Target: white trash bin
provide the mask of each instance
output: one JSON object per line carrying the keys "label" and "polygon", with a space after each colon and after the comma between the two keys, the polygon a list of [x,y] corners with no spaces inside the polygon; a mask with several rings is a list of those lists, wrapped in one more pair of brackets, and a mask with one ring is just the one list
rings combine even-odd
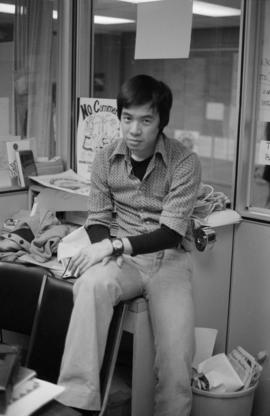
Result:
{"label": "white trash bin", "polygon": [[240,391],[229,393],[216,393],[202,390],[192,387],[193,395],[193,400],[191,416],[251,416],[254,398],[254,394],[257,386],[257,384],[247,389],[244,389]]}

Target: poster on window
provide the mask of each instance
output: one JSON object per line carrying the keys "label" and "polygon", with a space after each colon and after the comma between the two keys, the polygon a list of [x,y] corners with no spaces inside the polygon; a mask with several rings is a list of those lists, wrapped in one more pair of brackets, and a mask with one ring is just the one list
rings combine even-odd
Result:
{"label": "poster on window", "polygon": [[270,27],[268,23],[270,18],[270,2],[265,2],[264,19],[264,27],[263,38],[262,53],[260,69],[259,77],[260,85],[260,121],[270,122]]}
{"label": "poster on window", "polygon": [[259,151],[258,164],[265,165],[270,165],[270,141],[261,140],[259,144]]}
{"label": "poster on window", "polygon": [[111,143],[121,137],[119,120],[117,116],[117,108],[115,99],[97,98],[91,98],[81,97],[79,100],[79,112],[77,133],[76,154],[76,168],[78,174],[86,180],[90,182],[92,165],[97,150],[102,148],[107,144]]}

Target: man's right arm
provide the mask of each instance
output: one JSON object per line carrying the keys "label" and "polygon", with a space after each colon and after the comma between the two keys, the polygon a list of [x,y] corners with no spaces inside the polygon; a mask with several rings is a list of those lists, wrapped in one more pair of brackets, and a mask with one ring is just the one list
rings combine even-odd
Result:
{"label": "man's right arm", "polygon": [[[181,242],[182,238],[178,233],[171,229],[163,225],[155,231],[135,236],[127,237],[122,239],[124,246],[124,254],[128,254],[135,255],[148,253],[155,252],[166,249],[171,248],[178,246]],[[92,225],[86,228],[89,237],[91,242],[94,243],[99,242],[105,239],[111,238],[109,230],[107,227],[97,224],[96,225]]]}

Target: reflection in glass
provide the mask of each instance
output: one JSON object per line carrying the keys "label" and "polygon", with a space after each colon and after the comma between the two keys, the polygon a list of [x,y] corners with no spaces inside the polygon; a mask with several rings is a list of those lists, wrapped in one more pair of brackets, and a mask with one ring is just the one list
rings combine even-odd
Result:
{"label": "reflection in glass", "polygon": [[255,154],[254,171],[251,183],[252,197],[251,196],[250,206],[261,208],[270,208],[270,145],[270,122],[260,122],[258,119],[257,126],[257,139],[255,149]]}
{"label": "reflection in glass", "polygon": [[253,121],[254,125],[255,137],[252,137],[255,143],[254,148],[254,155],[252,163],[253,169],[253,174],[250,181],[251,195],[249,203],[249,207],[264,208],[270,209],[270,28],[269,24],[270,14],[270,0],[264,0],[260,2],[261,10],[259,17],[260,21],[256,24],[260,30],[257,35],[259,39],[256,41],[260,45],[258,59],[254,62],[254,66],[259,70],[255,72],[258,78],[253,81],[255,90],[257,89],[257,100],[252,96],[256,110],[255,112],[256,116]]}
{"label": "reflection in glass", "polygon": [[[213,185],[216,190],[224,192],[227,196],[231,197],[233,178],[233,169],[237,131],[236,107],[240,16],[216,17],[193,15],[190,55],[188,59],[176,59],[134,60],[136,29],[136,14],[138,5],[124,2],[96,0],[94,11],[95,15],[117,16],[132,19],[134,23],[118,25],[106,25],[94,24],[94,97],[116,98],[119,87],[124,80],[138,73],[145,73],[151,75],[168,83],[172,89],[174,96],[174,103],[169,126],[165,132],[171,137],[175,137],[191,146],[200,156],[203,168],[203,181]],[[218,2],[224,6],[232,6],[232,1],[224,0]],[[234,7],[240,11],[241,2],[237,0],[233,2]]]}
{"label": "reflection in glass", "polygon": [[[265,206],[266,208],[270,208],[270,158],[267,158],[268,165],[264,165],[262,176],[262,179],[266,182],[267,186],[267,195],[265,201]],[[267,146],[268,149],[270,145],[270,122],[267,122],[265,128],[265,140],[269,142]],[[270,155],[270,150],[269,153]]]}
{"label": "reflection in glass", "polygon": [[55,112],[56,106],[57,42],[57,0],[16,0],[8,2],[5,12],[0,12],[0,68],[1,72],[0,83],[0,136],[6,138],[0,141],[1,148],[0,171],[1,175],[0,188],[10,186],[11,182],[8,172],[7,152],[5,142],[10,141],[15,137],[20,140],[35,138],[35,157],[55,157],[55,140],[56,134]]}

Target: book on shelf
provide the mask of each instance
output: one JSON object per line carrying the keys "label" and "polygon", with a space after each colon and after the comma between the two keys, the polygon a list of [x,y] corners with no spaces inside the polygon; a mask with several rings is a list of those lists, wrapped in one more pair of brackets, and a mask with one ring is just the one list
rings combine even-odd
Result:
{"label": "book on shelf", "polygon": [[5,412],[11,397],[12,392],[17,373],[19,369],[20,363],[20,349],[17,347],[12,345],[0,344],[0,412]]}
{"label": "book on shelf", "polygon": [[36,378],[34,378],[35,388],[30,391],[26,394],[21,397],[10,404],[4,416],[28,416],[32,414],[37,410],[47,403],[54,399],[64,391],[64,387],[51,383],[47,381]]}
{"label": "book on shelf", "polygon": [[0,414],[6,414],[9,407],[12,403],[24,396],[37,387],[34,379],[36,375],[35,371],[22,366],[20,366],[20,348],[14,345],[0,344],[0,357],[1,355],[0,364]]}
{"label": "book on shelf", "polygon": [[34,370],[29,369],[25,367],[20,367],[20,370],[18,374],[17,380],[14,385],[10,401],[5,413],[0,413],[0,416],[30,416],[37,410],[44,405],[54,399],[64,391],[64,387],[52,383],[47,381],[36,378],[36,374]]}
{"label": "book on shelf", "polygon": [[14,136],[11,140],[6,142],[7,156],[8,165],[10,177],[12,181],[16,182],[17,185],[18,183],[18,172],[16,158],[16,152],[19,150],[27,150],[31,149],[32,150],[35,157],[36,157],[37,153],[37,145],[36,140],[35,138],[23,139],[19,139],[19,137]]}
{"label": "book on shelf", "polygon": [[20,150],[16,151],[16,161],[17,163],[18,175],[21,188],[29,185],[29,177],[32,176],[37,176],[37,170],[35,162],[34,157],[33,151],[30,149],[26,149],[28,150]]}
{"label": "book on shelf", "polygon": [[10,404],[11,403],[17,400],[25,395],[31,391],[36,387],[35,384],[35,380],[36,374],[35,370],[30,369],[26,367],[20,366],[17,374],[14,383],[10,400]]}

